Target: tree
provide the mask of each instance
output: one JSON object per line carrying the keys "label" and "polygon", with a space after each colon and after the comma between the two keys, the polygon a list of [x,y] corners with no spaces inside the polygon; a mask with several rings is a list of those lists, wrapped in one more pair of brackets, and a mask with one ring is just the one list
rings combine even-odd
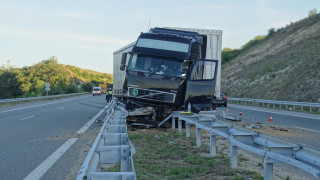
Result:
{"label": "tree", "polygon": [[0,75],[0,92],[1,90],[0,98],[13,98],[21,96],[23,93],[20,87],[22,83],[21,83],[18,78],[18,73],[13,71],[7,71],[9,70],[2,72]]}
{"label": "tree", "polygon": [[83,91],[87,92],[91,92],[93,87],[94,87],[94,84],[93,84],[89,82],[82,84],[81,87],[83,90]]}
{"label": "tree", "polygon": [[316,8],[315,8],[311,10],[310,10],[308,14],[308,17],[311,17],[317,15],[318,13]]}
{"label": "tree", "polygon": [[275,35],[276,30],[275,32],[275,28],[270,28],[268,31],[268,35],[267,36],[269,37],[273,35],[274,33]]}
{"label": "tree", "polygon": [[238,56],[238,55],[240,52],[240,50],[238,49],[224,48],[222,51],[222,63],[225,63],[233,59]]}

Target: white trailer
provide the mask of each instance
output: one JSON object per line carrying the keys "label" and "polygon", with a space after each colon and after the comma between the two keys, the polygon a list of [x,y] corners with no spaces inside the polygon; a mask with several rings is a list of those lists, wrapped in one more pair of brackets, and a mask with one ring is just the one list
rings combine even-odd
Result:
{"label": "white trailer", "polygon": [[[116,51],[113,52],[113,96],[118,97],[123,95],[123,86],[125,79],[125,75],[126,75],[125,71],[121,71],[120,68],[121,64],[122,54],[125,53],[131,52],[132,49],[135,44],[135,42],[133,42]],[[127,62],[128,64],[128,59]],[[129,59],[129,56],[128,57]]]}
{"label": "white trailer", "polygon": [[218,98],[220,98],[221,88],[221,62],[222,42],[222,34],[223,34],[222,30],[205,29],[185,28],[170,27],[166,27],[164,28],[171,29],[185,31],[196,32],[200,34],[200,35],[204,35],[207,36],[207,43],[206,54],[205,59],[214,59],[219,61],[218,66],[217,79],[215,89],[215,96]]}

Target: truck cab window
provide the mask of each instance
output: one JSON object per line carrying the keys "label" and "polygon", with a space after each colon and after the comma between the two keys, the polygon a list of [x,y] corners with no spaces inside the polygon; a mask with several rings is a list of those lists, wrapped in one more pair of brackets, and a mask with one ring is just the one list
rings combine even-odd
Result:
{"label": "truck cab window", "polygon": [[197,61],[195,64],[193,69],[191,73],[191,80],[210,80],[214,78],[215,72],[216,62],[210,61]]}
{"label": "truck cab window", "polygon": [[140,55],[134,54],[131,59],[129,63],[128,70],[131,71],[135,71],[161,75],[178,77],[181,76],[182,72],[182,68],[183,62],[174,60],[172,59],[166,59],[162,57],[161,58],[152,56],[144,55]]}

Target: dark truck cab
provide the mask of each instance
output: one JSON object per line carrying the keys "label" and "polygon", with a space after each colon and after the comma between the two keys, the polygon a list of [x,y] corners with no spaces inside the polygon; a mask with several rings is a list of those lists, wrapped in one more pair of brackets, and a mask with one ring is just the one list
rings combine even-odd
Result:
{"label": "dark truck cab", "polygon": [[[142,33],[132,48],[131,52],[127,53],[123,53],[121,63],[120,69],[126,72],[125,79],[123,83],[123,90],[127,104],[130,108],[134,105],[151,106],[155,107],[158,116],[165,112],[170,112],[176,110],[182,110],[190,103],[192,107],[192,111],[197,112],[204,109],[213,109],[212,103],[215,98],[214,93],[216,82],[218,64],[218,60],[208,60],[202,59],[206,51],[206,37],[194,32],[182,31],[159,28],[152,28],[149,33]],[[127,61],[128,53],[130,56],[128,63]]]}

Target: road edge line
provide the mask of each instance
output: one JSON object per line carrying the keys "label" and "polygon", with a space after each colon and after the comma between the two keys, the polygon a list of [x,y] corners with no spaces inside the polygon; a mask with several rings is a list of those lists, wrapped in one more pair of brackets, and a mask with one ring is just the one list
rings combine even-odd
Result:
{"label": "road edge line", "polygon": [[44,161],[35,169],[26,177],[25,176],[24,180],[29,180],[40,179],[53,165],[72,145],[76,142],[78,138],[70,138]]}

